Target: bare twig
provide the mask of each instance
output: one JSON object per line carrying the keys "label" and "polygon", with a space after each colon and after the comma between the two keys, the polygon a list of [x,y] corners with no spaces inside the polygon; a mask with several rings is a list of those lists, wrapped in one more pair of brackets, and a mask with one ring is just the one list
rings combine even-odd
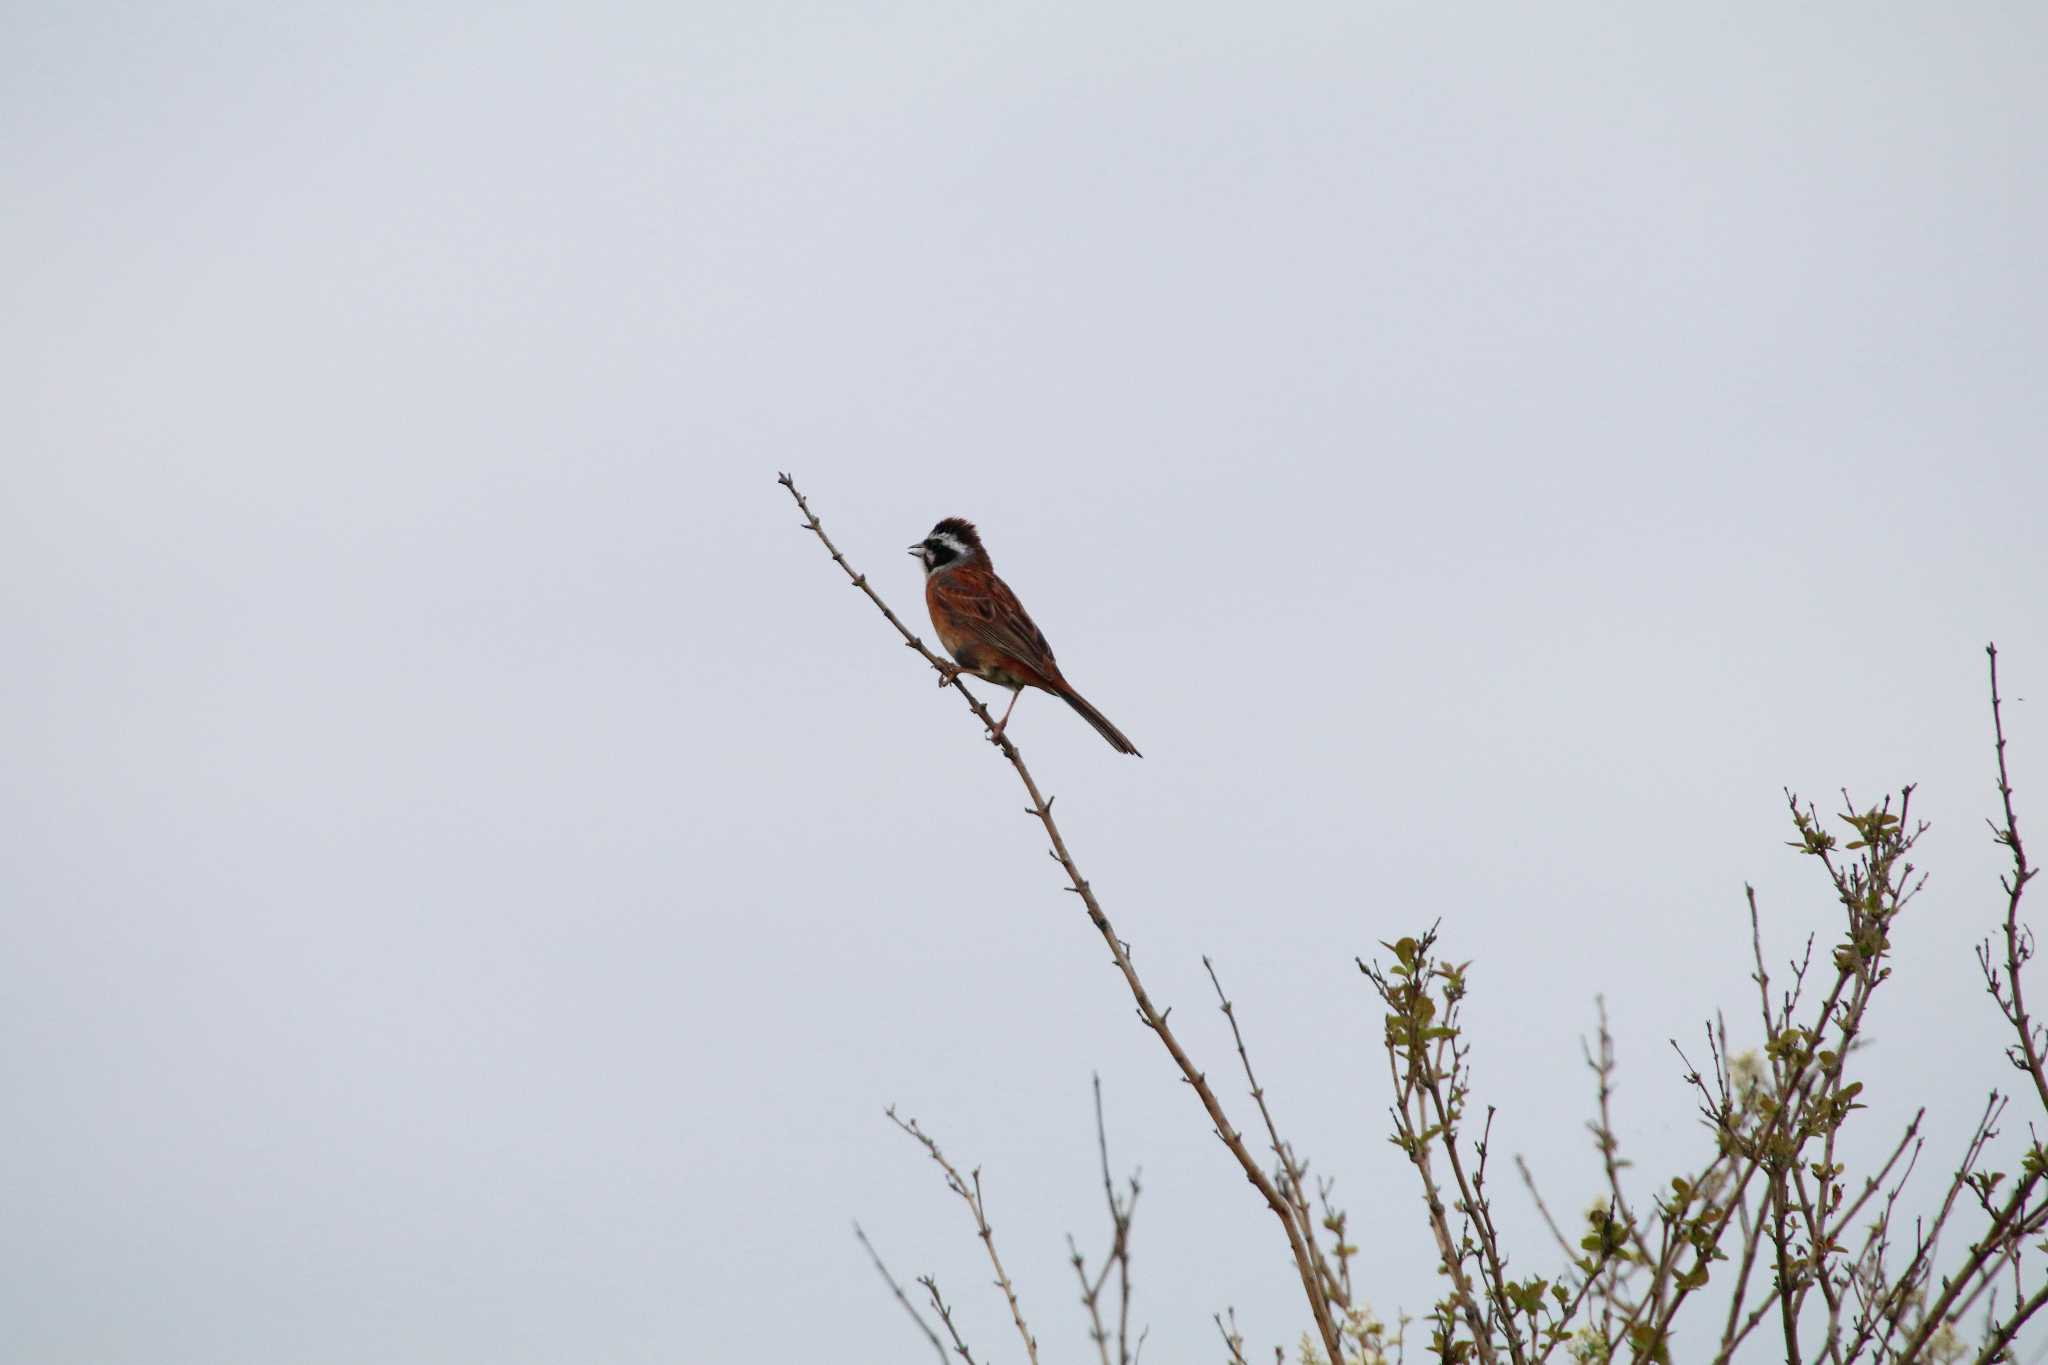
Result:
{"label": "bare twig", "polygon": [[1517,1153],[1514,1159],[1518,1172],[1542,1219],[1561,1252],[1569,1259],[1575,1256],[1577,1250],[1566,1237],[1552,1214],[1537,1185],[1530,1167],[1524,1157]]}
{"label": "bare twig", "polygon": [[1227,998],[1211,960],[1205,954],[1202,960],[1231,1031],[1251,1095],[1265,1127],[1269,1142],[1278,1164],[1279,1188],[1290,1204],[1298,1234],[1312,1256],[1324,1294],[1343,1309],[1349,1309],[1349,1296],[1322,1251],[1306,1189],[1306,1166],[1295,1155],[1290,1144],[1281,1138],[1266,1099],[1265,1091],[1256,1078],[1231,1000]]}
{"label": "bare twig", "polygon": [[1654,1259],[1637,1223],[1637,1219],[1622,1187],[1621,1172],[1626,1163],[1619,1157],[1619,1141],[1613,1128],[1612,1107],[1617,1062],[1604,997],[1596,995],[1598,1053],[1581,1041],[1585,1062],[1596,1078],[1598,1120],[1588,1125],[1594,1134],[1600,1155],[1610,1203],[1627,1232],[1636,1252],[1646,1265]]}
{"label": "bare twig", "polygon": [[1117,934],[1088,881],[1082,875],[1053,818],[1051,798],[1043,797],[1016,747],[962,683],[950,665],[930,652],[887,606],[861,573],[856,573],[830,539],[787,473],[777,479],[790,493],[805,518],[802,526],[816,535],[856,588],[864,592],[911,647],[964,697],[976,716],[991,733],[991,740],[1014,768],[1032,801],[1028,813],[1040,820],[1073,892],[1078,895],[1132,995],[1142,1022],[1157,1036],[1204,1109],[1217,1136],[1284,1227],[1298,1274],[1321,1336],[1333,1362],[1342,1358],[1341,1338],[1320,1285],[1312,1254],[1295,1224],[1292,1207],[1251,1154],[1207,1082],[1169,1026],[1166,1013],[1154,1005],[1131,960],[1124,941]]}
{"label": "bare twig", "polygon": [[927,1275],[919,1277],[918,1282],[926,1289],[931,1302],[953,1342],[955,1351],[967,1365],[974,1365],[974,1358],[953,1321],[950,1308],[944,1303],[934,1276]]}
{"label": "bare twig", "polygon": [[1084,1255],[1080,1251],[1071,1234],[1068,1237],[1070,1263],[1076,1272],[1081,1288],[1082,1302],[1090,1319],[1090,1339],[1096,1344],[1101,1365],[1111,1365],[1108,1341],[1109,1335],[1100,1312],[1100,1295],[1111,1266],[1107,1261],[1100,1275],[1092,1281],[1087,1274]]}
{"label": "bare twig", "polygon": [[[1130,1271],[1130,1235],[1135,1206],[1140,1193],[1139,1177],[1135,1173],[1128,1179],[1128,1192],[1119,1211],[1119,1201],[1113,1186],[1107,1150],[1100,1080],[1099,1075],[1092,1078],[1099,1152],[1105,1197],[1113,1222],[1113,1241],[1109,1259],[1117,1268],[1119,1285],[1118,1354],[1120,1365],[1133,1365],[1134,1358],[1128,1344],[1128,1329],[1131,1294]],[[1142,1354],[1143,1338],[1142,1331],[1137,1350]]]}
{"label": "bare twig", "polygon": [[891,1273],[857,1221],[853,1225],[855,1235],[899,1303],[912,1318],[934,1348],[942,1364],[947,1360],[946,1348],[937,1335],[909,1299]]}
{"label": "bare twig", "polygon": [[[2005,824],[1993,827],[1994,840],[2011,851],[2013,874],[2000,880],[2008,898],[2003,927],[2005,946],[2003,971],[2006,994],[1999,1001],[2018,1038],[2016,1065],[2027,1073],[2044,1110],[2048,1112],[2048,1072],[2044,1072],[2043,1042],[2024,1001],[2021,969],[2033,953],[2033,940],[2019,922],[2022,893],[2038,869],[2031,868],[2020,836],[2006,760],[2006,741],[2002,721],[2002,701],[1998,689],[1996,644],[1987,647],[1999,790]],[[1994,978],[1993,995],[1998,996],[1997,982]]]}
{"label": "bare twig", "polygon": [[944,1172],[949,1189],[964,1201],[973,1216],[978,1237],[982,1240],[996,1275],[996,1284],[1002,1290],[1032,1365],[1038,1365],[1035,1339],[1026,1324],[1013,1286],[1002,1265],[994,1243],[992,1229],[987,1220],[978,1167],[965,1179],[944,1155],[934,1140],[923,1131],[915,1119],[904,1120],[891,1105],[885,1112],[895,1124],[920,1144]]}
{"label": "bare twig", "polygon": [[1232,1365],[1250,1365],[1243,1353],[1243,1336],[1239,1333],[1234,1307],[1228,1310],[1228,1325],[1221,1314],[1212,1315],[1228,1351]]}
{"label": "bare twig", "polygon": [[1990,1365],[1994,1362],[2011,1358],[2004,1353],[2022,1325],[2048,1303],[2048,1285],[2044,1285],[2017,1305],[2005,1319],[1995,1324],[1980,1352],[1974,1359],[1974,1365]]}
{"label": "bare twig", "polygon": [[1085,1258],[1069,1235],[1070,1260],[1080,1282],[1083,1304],[1089,1315],[1091,1335],[1103,1365],[1110,1365],[1109,1333],[1101,1313],[1101,1297],[1112,1271],[1118,1274],[1117,1365],[1132,1365],[1134,1358],[1127,1336],[1131,1293],[1129,1238],[1135,1204],[1141,1189],[1136,1174],[1129,1179],[1127,1196],[1117,1195],[1108,1160],[1100,1078],[1093,1077],[1094,1104],[1104,1196],[1112,1219],[1112,1242],[1098,1273],[1091,1279],[1087,1272]]}

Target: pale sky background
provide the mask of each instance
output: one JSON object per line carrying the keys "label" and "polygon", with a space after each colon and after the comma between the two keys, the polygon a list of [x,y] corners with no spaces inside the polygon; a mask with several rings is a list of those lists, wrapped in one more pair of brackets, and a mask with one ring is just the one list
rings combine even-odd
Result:
{"label": "pale sky background", "polygon": [[2048,12],[2036,5],[745,4],[7,5],[0,26],[0,449],[0,823],[0,1359],[118,1365],[928,1359],[849,1233],[858,1217],[901,1276],[936,1273],[980,1356],[1022,1359],[963,1212],[881,1110],[894,1101],[983,1173],[999,1244],[1050,1362],[1089,1354],[1063,1237],[1103,1243],[1088,1077],[1103,1075],[1114,1164],[1144,1169],[1134,1266],[1150,1362],[1219,1359],[1210,1313],[1235,1305],[1255,1349],[1308,1324],[1282,1240],[1131,1009],[1001,761],[797,524],[774,472],[793,470],[840,544],[907,618],[922,612],[908,544],[944,514],[972,516],[1077,683],[1146,753],[1122,759],[1055,701],[1027,696],[1014,724],[1084,869],[1240,1123],[1252,1121],[1198,957],[1216,958],[1284,1123],[1352,1210],[1366,1292],[1386,1315],[1438,1293],[1413,1177],[1387,1142],[1378,1014],[1351,958],[1441,917],[1447,952],[1472,959],[1478,1096],[1499,1106],[1497,1200],[1520,1273],[1556,1267],[1504,1156],[1525,1152],[1568,1213],[1595,1191],[1580,1041],[1604,992],[1622,1039],[1621,1129],[1647,1189],[1706,1150],[1668,1045],[1722,1005],[1750,1027],[1744,880],[1760,889],[1774,960],[1833,923],[1819,872],[1784,848],[1783,786],[1834,805],[1916,780],[1930,874],[1874,1019],[1862,1153],[1931,1104],[1930,1198],[1986,1089],[2012,1081],[1969,949],[1998,913],[1983,643],[2003,645],[2024,822],[2048,831],[2048,309]]}

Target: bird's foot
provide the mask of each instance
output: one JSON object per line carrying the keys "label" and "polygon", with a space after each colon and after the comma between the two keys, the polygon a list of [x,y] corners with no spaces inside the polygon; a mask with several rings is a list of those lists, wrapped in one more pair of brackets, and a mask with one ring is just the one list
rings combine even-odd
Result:
{"label": "bird's foot", "polygon": [[1017,701],[1021,694],[1021,689],[1012,692],[1011,701],[1002,718],[992,724],[989,733],[990,742],[999,746],[1004,743],[1004,730],[1013,712]]}
{"label": "bird's foot", "polygon": [[953,685],[963,670],[958,665],[942,662],[935,665],[940,674],[939,687],[943,688]]}

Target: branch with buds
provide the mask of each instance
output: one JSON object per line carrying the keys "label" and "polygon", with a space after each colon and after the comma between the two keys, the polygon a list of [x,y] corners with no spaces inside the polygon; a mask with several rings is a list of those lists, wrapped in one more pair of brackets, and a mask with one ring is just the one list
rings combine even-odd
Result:
{"label": "branch with buds", "polygon": [[1202,1073],[1168,1024],[1169,1012],[1154,1005],[1131,959],[1127,943],[1116,932],[1089,882],[1082,875],[1052,815],[1052,798],[1042,796],[1018,749],[961,681],[958,669],[931,652],[901,621],[830,539],[788,473],[777,476],[804,514],[803,527],[815,534],[855,587],[864,593],[916,653],[939,674],[942,682],[959,692],[1017,774],[1032,802],[1027,812],[1040,821],[1050,842],[1050,853],[1066,873],[1070,890],[1081,898],[1089,919],[1104,942],[1135,1003],[1141,1022],[1158,1038],[1202,1106],[1214,1132],[1285,1229],[1292,1256],[1326,1350],[1333,1362],[1343,1360],[1343,1343],[1316,1270],[1316,1258],[1296,1221],[1295,1208],[1251,1154]]}
{"label": "branch with buds", "polygon": [[[2048,1151],[2035,1139],[2020,1152],[2017,1177],[1987,1167],[2010,1099],[1989,1096],[1934,1213],[1913,1223],[1901,1266],[1898,1206],[1924,1146],[1925,1109],[1916,1114],[1873,1171],[1850,1179],[1840,1138],[1863,1104],[1850,1061],[1866,1031],[1875,995],[1892,975],[1891,931],[1925,882],[1909,856],[1926,825],[1911,820],[1912,786],[1866,809],[1843,795],[1844,840],[1810,805],[1787,793],[1794,849],[1819,865],[1840,915],[1840,936],[1818,963],[1813,939],[1778,983],[1765,959],[1756,893],[1747,891],[1761,1051],[1731,1053],[1725,1019],[1707,1027],[1708,1066],[1696,1067],[1674,1041],[1714,1145],[1713,1155],[1640,1207],[1627,1192],[1611,1110],[1616,1057],[1604,1010],[1586,1060],[1599,1082],[1594,1136],[1605,1184],[1575,1249],[1550,1213],[1524,1163],[1521,1173],[1569,1266],[1551,1279],[1513,1280],[1484,1186],[1492,1110],[1476,1143],[1464,1136],[1471,1100],[1469,1046],[1460,1017],[1470,967],[1438,956],[1435,930],[1389,944],[1390,965],[1359,963],[1384,1004],[1396,1144],[1414,1165],[1448,1291],[1434,1311],[1432,1350],[1442,1358],[1543,1363],[1566,1341],[1579,1359],[1669,1362],[1678,1314],[1720,1274],[1730,1294],[1713,1359],[1727,1363],[1753,1334],[1769,1326],[1774,1352],[1790,1363],[1995,1361],[2048,1298],[2037,1260],[2031,1285],[2022,1272],[2048,1232]],[[2029,1012],[2022,983],[2033,940],[2020,921],[2020,897],[2032,876],[2013,809],[1993,650],[1992,701],[2004,821],[1992,833],[2010,853],[2002,954],[1987,942],[1978,953],[1989,990],[2014,1033],[2009,1055],[2048,1118],[2047,1039]],[[1943,1235],[1974,1208],[1981,1219],[1959,1264],[1942,1268]],[[1981,1309],[1985,1324],[1974,1348],[1963,1345],[1962,1322]]]}
{"label": "branch with buds", "polygon": [[[1521,1274],[1496,1222],[1489,1184],[1495,1111],[1476,1100],[1463,1012],[1472,966],[1439,953],[1437,927],[1384,944],[1392,960],[1356,963],[1382,1004],[1393,1141],[1412,1167],[1445,1292],[1428,1316],[1430,1358],[1458,1365],[1544,1365],[1556,1359],[1669,1363],[1680,1315],[1709,1291],[1726,1295],[1692,1353],[1724,1365],[1747,1345],[1796,1365],[1929,1365],[2010,1360],[2013,1340],[2048,1303],[2048,1147],[2031,1134],[2005,1170],[1995,1169],[2014,1097],[1987,1096],[1933,1212],[1909,1219],[1901,1202],[1931,1138],[1924,1108],[1852,1175],[1844,1134],[1864,1107],[1860,1058],[1875,1000],[1893,973],[1892,931],[1925,882],[1911,857],[1922,832],[1910,785],[1868,807],[1844,794],[1835,820],[1787,791],[1793,850],[1816,865],[1834,908],[1833,928],[1775,971],[1765,955],[1758,897],[1748,888],[1756,1046],[1737,1051],[1724,1016],[1706,1024],[1701,1065],[1672,1041],[1711,1145],[1704,1158],[1645,1195],[1631,1187],[1614,1116],[1617,1058],[1604,1000],[1584,1060],[1595,1081],[1593,1133],[1601,1187],[1581,1230],[1561,1227],[1522,1160],[1516,1163],[1564,1263],[1550,1276]],[[1262,1165],[1150,995],[1018,750],[950,663],[926,648],[837,549],[788,475],[781,476],[811,533],[944,684],[958,691],[1024,786],[1035,818],[1148,1028],[1159,1040],[1237,1167],[1280,1223],[1317,1331],[1297,1351],[1304,1365],[1376,1365],[1403,1352],[1354,1295],[1346,1220],[1321,1178],[1311,1200],[1308,1163],[1281,1134],[1231,1000],[1205,959],[1273,1165]],[[2019,833],[1995,647],[1987,649],[2000,812],[1990,831],[2010,858],[2000,930],[1977,951],[1986,989],[2010,1030],[2007,1052],[2034,1124],[2048,1121],[2048,1032],[2026,997],[2035,940],[2023,917],[2023,894],[2036,874]],[[1110,1174],[1097,1085],[1097,1134],[1112,1237],[1095,1271],[1070,1240],[1069,1249],[1100,1365],[1137,1365],[1128,1332],[1131,1216],[1138,1183],[1120,1196]],[[1038,1352],[987,1225],[978,1172],[964,1179],[914,1121],[897,1121],[944,1169],[949,1187],[968,1205],[1031,1363]],[[973,1360],[930,1276],[920,1280],[958,1357]],[[1230,1360],[1250,1365],[1234,1310],[1214,1320]],[[888,1285],[943,1359],[947,1343],[883,1267]],[[1113,1273],[1119,1298],[1113,1320],[1105,1301]]]}

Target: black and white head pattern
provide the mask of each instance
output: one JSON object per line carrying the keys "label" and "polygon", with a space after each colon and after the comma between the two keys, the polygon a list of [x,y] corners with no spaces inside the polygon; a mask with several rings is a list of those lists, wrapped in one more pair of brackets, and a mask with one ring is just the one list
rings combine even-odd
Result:
{"label": "black and white head pattern", "polygon": [[910,548],[910,552],[920,558],[928,575],[960,563],[977,555],[985,554],[975,528],[970,522],[960,518],[946,518],[937,523],[926,539]]}

